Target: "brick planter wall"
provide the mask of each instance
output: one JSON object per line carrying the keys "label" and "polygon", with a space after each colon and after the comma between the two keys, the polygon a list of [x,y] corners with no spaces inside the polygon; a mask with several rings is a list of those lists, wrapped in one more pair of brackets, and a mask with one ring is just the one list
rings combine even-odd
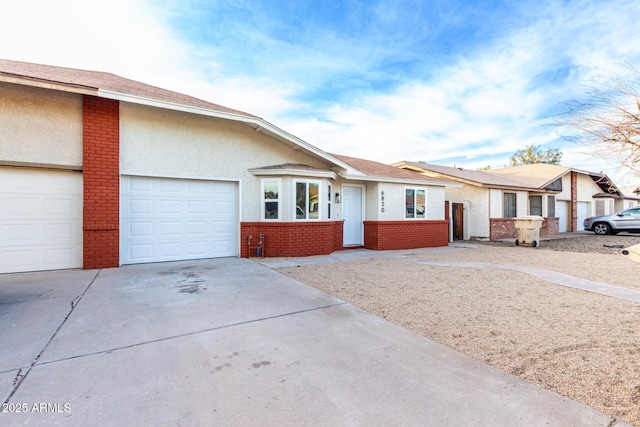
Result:
{"label": "brick planter wall", "polygon": [[511,238],[516,239],[516,231],[514,223],[513,218],[490,218],[490,240],[508,239]]}
{"label": "brick planter wall", "polygon": [[119,267],[119,161],[119,102],[90,96],[83,96],[83,171],[84,193],[83,220],[83,268],[88,269]]}
{"label": "brick planter wall", "polygon": [[[252,246],[258,245],[260,233],[264,233],[265,239],[264,255],[268,257],[299,257],[317,255],[326,255],[343,248],[343,221],[325,221],[321,222],[241,222],[241,232],[240,249],[241,257],[249,257],[248,236],[252,235]],[[254,251],[250,256],[254,257],[258,255]]]}
{"label": "brick planter wall", "polygon": [[422,220],[408,221],[364,221],[364,245],[366,249],[381,250],[391,250],[410,249],[428,247],[448,246],[448,221],[444,220]]}
{"label": "brick planter wall", "polygon": [[540,232],[541,235],[559,235],[559,217],[545,217],[543,221]]}
{"label": "brick planter wall", "polygon": [[[516,239],[517,235],[514,223],[513,218],[490,218],[490,240],[511,239]],[[540,235],[555,235],[559,234],[559,217],[554,217],[548,218],[543,218],[543,220],[540,231]]]}

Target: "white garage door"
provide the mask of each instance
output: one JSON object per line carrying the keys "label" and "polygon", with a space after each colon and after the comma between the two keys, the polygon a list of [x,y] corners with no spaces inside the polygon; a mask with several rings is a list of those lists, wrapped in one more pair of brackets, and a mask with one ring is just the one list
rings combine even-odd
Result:
{"label": "white garage door", "polygon": [[0,273],[76,268],[82,267],[82,205],[83,201],[82,174],[77,172],[44,170],[20,168],[0,168]]}
{"label": "white garage door", "polygon": [[590,216],[589,213],[589,208],[590,204],[587,202],[578,202],[577,207],[577,230],[579,231],[583,231],[584,229],[584,225],[583,223],[586,218]]}
{"label": "white garage door", "polygon": [[556,214],[559,218],[559,232],[568,232],[568,223],[569,219],[568,214],[568,202],[564,201],[556,201]]}
{"label": "white garage door", "polygon": [[121,180],[121,264],[127,264],[233,256],[238,256],[238,183],[229,182],[160,178],[123,176]]}

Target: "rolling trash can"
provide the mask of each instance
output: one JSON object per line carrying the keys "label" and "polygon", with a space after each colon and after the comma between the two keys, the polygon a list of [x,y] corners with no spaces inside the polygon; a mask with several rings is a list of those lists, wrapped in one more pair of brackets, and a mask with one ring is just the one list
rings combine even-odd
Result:
{"label": "rolling trash can", "polygon": [[640,244],[638,244],[628,247],[621,251],[622,254],[627,256],[628,258],[629,259],[636,262],[640,262]]}
{"label": "rolling trash can", "polygon": [[542,225],[543,219],[541,216],[527,216],[525,217],[518,217],[514,218],[514,224],[516,229],[517,239],[515,242],[515,246],[524,245],[538,247],[540,240],[540,230]]}

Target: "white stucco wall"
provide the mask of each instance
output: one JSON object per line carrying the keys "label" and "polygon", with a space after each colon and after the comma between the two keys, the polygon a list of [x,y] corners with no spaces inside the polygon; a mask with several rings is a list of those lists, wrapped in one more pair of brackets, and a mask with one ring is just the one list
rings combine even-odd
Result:
{"label": "white stucco wall", "polygon": [[490,218],[503,218],[503,194],[502,190],[498,189],[490,189],[490,210],[489,215],[490,213]]}
{"label": "white stucco wall", "polygon": [[[444,187],[432,186],[406,185],[401,184],[380,182],[382,183],[367,183],[367,220],[405,220],[405,188],[420,188],[425,190],[426,204],[426,219],[431,220],[440,220],[444,219],[444,213],[445,191]],[[384,202],[382,199],[384,192]]]}
{"label": "white stucco wall", "polygon": [[[490,215],[490,189],[469,185],[465,185],[462,187],[452,187],[446,189],[446,199],[451,203],[462,203],[464,207],[464,224],[464,239],[475,238],[488,238],[490,234],[490,225],[489,221]],[[500,192],[498,200],[501,210],[502,201]]]}
{"label": "white stucco wall", "polygon": [[5,83],[0,83],[0,155],[0,163],[24,165],[45,166],[79,169],[82,165],[82,96],[49,90]]}
{"label": "white stucco wall", "polygon": [[[217,180],[229,180],[241,182],[241,221],[260,221],[261,189],[260,178],[251,174],[248,169],[287,163],[299,163],[328,170],[328,166],[240,123],[125,103],[121,103],[121,173],[127,175],[138,175]],[[289,221],[293,219],[293,210],[288,208],[293,205],[293,177],[282,177],[282,220]],[[320,191],[326,192],[323,184]]]}

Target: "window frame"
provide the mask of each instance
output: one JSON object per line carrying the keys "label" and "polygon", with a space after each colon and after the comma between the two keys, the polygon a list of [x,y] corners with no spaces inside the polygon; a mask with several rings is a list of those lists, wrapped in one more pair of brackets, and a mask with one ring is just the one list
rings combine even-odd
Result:
{"label": "window frame", "polygon": [[[543,216],[543,202],[542,195],[530,195],[529,198],[529,215]],[[532,200],[539,200],[539,204],[540,205],[535,208],[539,209],[539,213],[533,213],[533,205]]]}
{"label": "window frame", "polygon": [[547,198],[547,217],[552,218],[556,217],[556,197],[553,195],[548,195]]}
{"label": "window frame", "polygon": [[[517,217],[517,193],[513,192],[503,192],[503,218],[513,218]],[[513,198],[513,216],[509,215],[508,209],[511,210],[511,204],[507,202],[507,196],[512,196]]]}
{"label": "window frame", "polygon": [[[261,221],[282,221],[282,200],[281,196],[282,192],[282,178],[262,178],[261,181]],[[267,199],[265,196],[265,183],[277,183],[277,198],[273,199]],[[277,218],[266,218],[267,211],[266,207],[266,203],[277,203]]]}
{"label": "window frame", "polygon": [[[320,180],[304,179],[293,179],[293,217],[294,221],[318,221],[322,220],[322,204],[323,198],[322,183]],[[310,208],[309,189],[311,184],[316,185],[318,190],[317,213],[317,218],[310,218]],[[306,201],[304,213],[305,213],[305,218],[298,218],[298,184],[305,184],[305,197]]]}
{"label": "window frame", "polygon": [[[427,187],[411,186],[404,186],[404,220],[422,220],[427,219]],[[417,199],[419,191],[422,191],[424,196],[424,203],[423,207],[422,216],[418,217],[417,211],[418,201]],[[408,212],[410,205],[407,204],[408,200],[408,190],[413,192],[412,200],[413,204],[413,213],[411,217],[407,216],[410,214]]]}

